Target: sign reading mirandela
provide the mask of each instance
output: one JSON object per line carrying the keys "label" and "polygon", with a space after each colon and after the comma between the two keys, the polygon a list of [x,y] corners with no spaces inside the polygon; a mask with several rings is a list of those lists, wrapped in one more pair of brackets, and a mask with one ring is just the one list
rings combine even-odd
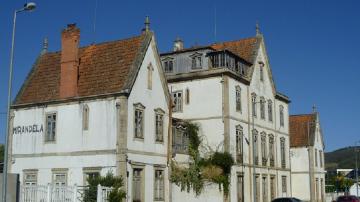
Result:
{"label": "sign reading mirandela", "polygon": [[23,134],[30,133],[28,134],[35,133],[42,133],[43,131],[43,125],[33,124],[34,125],[24,126],[17,126],[13,128],[13,134],[21,134],[19,135]]}

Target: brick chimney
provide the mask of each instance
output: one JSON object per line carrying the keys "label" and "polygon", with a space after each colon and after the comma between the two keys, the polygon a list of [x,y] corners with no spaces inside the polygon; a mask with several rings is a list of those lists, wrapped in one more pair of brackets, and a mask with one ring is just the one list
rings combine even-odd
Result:
{"label": "brick chimney", "polygon": [[78,51],[80,35],[80,29],[76,27],[76,24],[68,24],[66,29],[62,30],[62,39],[61,46],[62,44],[61,55],[61,63],[60,86],[60,98],[66,98],[73,97],[77,96],[78,90],[78,72],[79,64]]}

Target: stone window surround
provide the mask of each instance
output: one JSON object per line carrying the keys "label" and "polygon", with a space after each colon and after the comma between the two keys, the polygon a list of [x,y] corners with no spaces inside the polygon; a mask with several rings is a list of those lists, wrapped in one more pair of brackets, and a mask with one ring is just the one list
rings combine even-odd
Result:
{"label": "stone window surround", "polygon": [[[57,125],[58,115],[57,111],[49,111],[45,113],[44,122],[45,122],[44,126],[45,124],[44,137],[44,143],[47,144],[55,144],[57,139],[56,137],[57,135],[57,129],[58,129]],[[54,115],[55,113],[55,131],[54,140],[47,140],[47,129],[48,131],[47,117],[50,115]]]}
{"label": "stone window surround", "polygon": [[37,178],[33,181],[30,182],[34,182],[36,186],[38,179],[38,169],[24,169],[23,172],[23,184],[26,185],[26,176],[29,174],[37,176],[35,177]]}
{"label": "stone window surround", "polygon": [[[164,165],[154,165],[154,201],[165,201],[165,171],[166,166]],[[163,196],[164,198],[161,200],[159,200],[155,199],[155,183],[156,183],[155,179],[156,171],[160,171],[159,170],[163,172]]]}
{"label": "stone window surround", "polygon": [[52,184],[54,184],[54,182],[55,178],[54,178],[56,174],[65,174],[65,185],[69,184],[68,183],[68,170],[70,169],[66,168],[53,168],[51,169],[52,173]]}
{"label": "stone window surround", "polygon": [[[133,113],[134,117],[133,118],[133,130],[134,134],[133,136],[135,140],[138,140],[143,141],[144,139],[145,116],[145,111],[146,107],[142,104],[139,102],[134,104],[133,105],[134,108]],[[136,125],[135,121],[136,111],[138,110],[142,112],[141,129],[141,136],[136,136],[135,129],[136,129]]]}
{"label": "stone window surround", "polygon": [[100,176],[101,174],[102,167],[85,167],[81,170],[83,171],[83,185],[85,185],[87,180],[86,177],[87,177],[86,174],[91,173],[99,173]]}
{"label": "stone window surround", "polygon": [[[164,143],[164,131],[167,130],[163,128],[165,128],[164,119],[165,111],[160,108],[155,108],[157,109],[154,109],[155,114],[155,118],[154,123],[155,121],[155,128],[154,126],[155,132],[154,130],[155,138],[155,143],[165,144]],[[157,137],[157,116],[160,115],[162,116],[162,140],[158,140]]]}

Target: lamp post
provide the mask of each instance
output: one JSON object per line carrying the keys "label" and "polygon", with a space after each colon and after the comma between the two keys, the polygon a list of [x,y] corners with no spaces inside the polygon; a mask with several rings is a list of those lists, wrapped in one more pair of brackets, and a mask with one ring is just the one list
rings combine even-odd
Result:
{"label": "lamp post", "polygon": [[2,201],[6,202],[7,188],[7,180],[8,154],[8,139],[11,134],[9,133],[10,131],[10,114],[11,100],[12,80],[13,67],[14,55],[15,34],[16,26],[16,21],[17,13],[19,13],[25,11],[31,11],[35,9],[36,8],[36,4],[32,2],[28,2],[30,3],[23,4],[25,5],[20,9],[14,11],[13,23],[12,38],[10,57],[9,75],[8,86],[8,96],[7,100],[8,104],[7,115],[7,121],[6,130],[4,154],[3,174]]}
{"label": "lamp post", "polygon": [[357,162],[358,158],[358,143],[360,143],[360,141],[356,141],[355,144],[355,168],[356,184],[356,195],[358,198],[359,194],[358,183],[359,181],[358,176],[359,178],[358,173],[358,160]]}

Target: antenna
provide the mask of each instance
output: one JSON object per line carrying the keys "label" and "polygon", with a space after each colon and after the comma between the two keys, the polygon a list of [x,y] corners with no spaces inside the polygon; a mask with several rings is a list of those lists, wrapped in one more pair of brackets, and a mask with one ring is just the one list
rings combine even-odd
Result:
{"label": "antenna", "polygon": [[217,11],[216,2],[214,2],[214,40],[216,44],[217,38]]}
{"label": "antenna", "polygon": [[96,39],[96,26],[97,14],[98,0],[95,0],[94,16],[93,23],[93,43],[95,43]]}

